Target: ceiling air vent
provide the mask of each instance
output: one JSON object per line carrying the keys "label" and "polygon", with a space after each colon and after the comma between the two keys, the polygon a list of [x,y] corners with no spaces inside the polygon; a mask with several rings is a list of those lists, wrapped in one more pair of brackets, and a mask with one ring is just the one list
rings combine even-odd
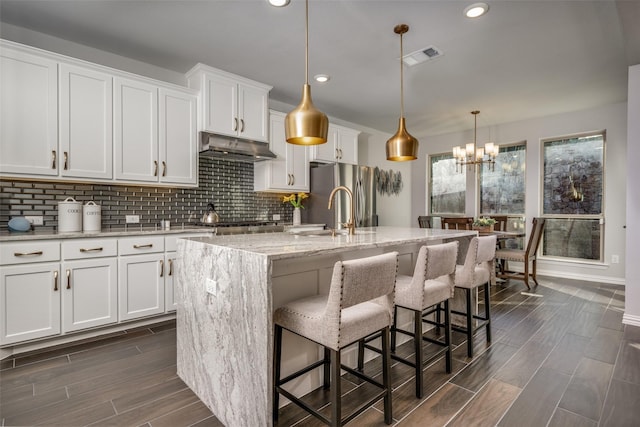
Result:
{"label": "ceiling air vent", "polygon": [[428,46],[428,47],[418,50],[408,54],[403,57],[403,62],[408,66],[413,66],[431,59],[437,58],[443,55],[441,50],[434,46]]}

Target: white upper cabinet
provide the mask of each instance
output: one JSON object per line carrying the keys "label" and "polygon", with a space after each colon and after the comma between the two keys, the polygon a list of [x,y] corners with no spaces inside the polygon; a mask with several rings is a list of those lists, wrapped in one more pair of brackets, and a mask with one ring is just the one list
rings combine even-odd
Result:
{"label": "white upper cabinet", "polygon": [[311,150],[311,161],[344,163],[358,165],[358,136],[360,132],[343,126],[330,124],[329,127],[327,143],[319,145],[313,146]]}
{"label": "white upper cabinet", "polygon": [[112,153],[113,143],[112,139],[113,131],[112,76],[103,72],[66,64],[60,64],[60,172],[63,177],[109,179],[113,178]]}
{"label": "white upper cabinet", "polygon": [[173,89],[160,88],[159,93],[159,157],[161,165],[160,181],[166,183],[186,184],[197,185],[198,152],[197,147],[197,132],[196,128],[197,122],[197,96]]}
{"label": "white upper cabinet", "polygon": [[197,186],[198,169],[197,114],[197,96],[195,91],[4,40],[0,40],[0,91],[1,95],[0,116],[0,176],[91,182],[140,183],[189,187]]}
{"label": "white upper cabinet", "polygon": [[259,162],[254,164],[254,191],[309,191],[309,147],[295,145],[286,143],[284,126],[285,114],[271,110],[270,115],[270,150],[277,155],[277,159]]}
{"label": "white upper cabinet", "polygon": [[239,137],[257,141],[268,142],[268,95],[272,87],[201,64],[199,64],[187,73],[189,87],[200,91],[200,111],[201,115],[198,129],[213,133]]}
{"label": "white upper cabinet", "polygon": [[144,82],[121,78],[114,78],[114,130],[116,179],[147,182],[157,182],[160,170],[158,155],[158,90],[156,86]]}
{"label": "white upper cabinet", "polygon": [[40,176],[54,176],[58,174],[59,157],[58,148],[57,67],[57,62],[45,57],[38,56],[3,45],[0,50],[0,172],[8,174],[26,174]]}

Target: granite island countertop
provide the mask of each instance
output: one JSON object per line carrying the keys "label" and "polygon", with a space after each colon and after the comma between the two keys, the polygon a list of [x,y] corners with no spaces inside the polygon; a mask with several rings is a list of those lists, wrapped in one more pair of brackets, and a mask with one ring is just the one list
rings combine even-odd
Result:
{"label": "granite island countertop", "polygon": [[267,256],[271,260],[276,260],[342,252],[346,250],[380,248],[401,244],[420,243],[426,240],[453,239],[477,235],[476,231],[411,228],[382,226],[356,229],[356,234],[352,236],[339,232],[333,237],[328,230],[325,234],[283,232],[279,233],[249,234],[206,237],[193,237],[189,239],[203,243]]}

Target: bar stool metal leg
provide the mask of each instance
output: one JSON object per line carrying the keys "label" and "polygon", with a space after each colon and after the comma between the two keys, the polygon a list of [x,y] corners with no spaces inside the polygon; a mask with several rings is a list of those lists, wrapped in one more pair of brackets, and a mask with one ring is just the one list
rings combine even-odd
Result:
{"label": "bar stool metal leg", "polygon": [[278,325],[275,325],[274,334],[274,347],[273,370],[273,391],[272,389],[273,397],[273,419],[274,423],[278,421],[279,405],[279,394],[276,388],[279,386],[281,369],[282,341],[282,327]]}

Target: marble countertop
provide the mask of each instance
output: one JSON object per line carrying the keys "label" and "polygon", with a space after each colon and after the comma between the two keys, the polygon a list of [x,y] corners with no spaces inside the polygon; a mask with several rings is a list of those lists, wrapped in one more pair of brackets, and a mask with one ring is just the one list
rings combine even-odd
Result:
{"label": "marble countertop", "polygon": [[412,243],[419,243],[429,240],[453,239],[478,235],[476,231],[431,229],[396,227],[373,227],[357,229],[354,236],[343,234],[310,234],[286,232],[278,233],[251,234],[205,237],[194,237],[187,239],[203,243],[265,255],[272,259],[285,259],[357,249],[373,248]]}
{"label": "marble countertop", "polygon": [[60,233],[56,231],[46,230],[36,230],[25,232],[12,232],[5,230],[0,231],[0,242],[24,241],[37,240],[60,239],[85,238],[117,237],[143,235],[166,235],[186,233],[212,233],[214,230],[208,227],[187,226],[183,227],[182,226],[171,228],[170,230],[158,229],[151,227],[130,226],[126,228],[113,228],[105,229],[99,232],[91,232],[87,233],[81,232],[74,232]]}

